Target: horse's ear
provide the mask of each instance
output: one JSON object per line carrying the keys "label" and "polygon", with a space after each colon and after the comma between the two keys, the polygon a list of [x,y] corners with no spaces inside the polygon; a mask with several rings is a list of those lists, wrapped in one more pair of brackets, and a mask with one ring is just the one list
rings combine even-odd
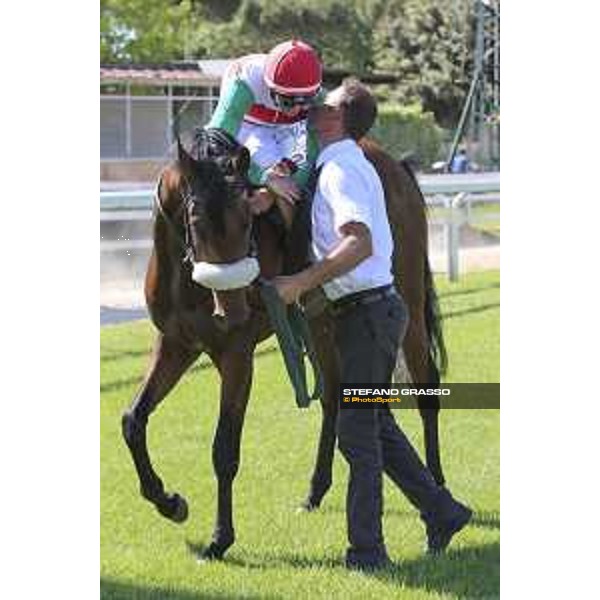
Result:
{"label": "horse's ear", "polygon": [[189,171],[193,170],[195,162],[191,156],[187,152],[184,148],[178,135],[176,138],[177,146],[177,160],[184,169],[184,170]]}
{"label": "horse's ear", "polygon": [[246,175],[250,166],[250,154],[248,150],[245,146],[241,146],[237,153],[232,157],[232,162],[233,170],[239,174]]}

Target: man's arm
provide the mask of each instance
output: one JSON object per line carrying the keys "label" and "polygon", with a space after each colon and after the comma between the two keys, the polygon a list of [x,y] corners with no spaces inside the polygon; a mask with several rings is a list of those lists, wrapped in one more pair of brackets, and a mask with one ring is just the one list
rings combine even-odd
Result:
{"label": "man's arm", "polygon": [[322,260],[312,265],[303,271],[291,276],[277,277],[274,282],[278,292],[286,304],[296,302],[302,294],[350,271],[372,254],[372,240],[370,230],[364,223],[354,222],[349,222],[340,227],[343,237],[339,244]]}

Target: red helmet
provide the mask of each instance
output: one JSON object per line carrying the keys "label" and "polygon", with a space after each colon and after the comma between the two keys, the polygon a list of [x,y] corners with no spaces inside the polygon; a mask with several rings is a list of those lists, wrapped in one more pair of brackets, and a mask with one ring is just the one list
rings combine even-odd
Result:
{"label": "red helmet", "polygon": [[278,93],[287,96],[302,95],[309,96],[317,93],[321,85],[322,79],[322,65],[314,49],[307,44],[298,40],[292,40],[277,45],[268,54],[265,65],[264,78],[269,88]]}

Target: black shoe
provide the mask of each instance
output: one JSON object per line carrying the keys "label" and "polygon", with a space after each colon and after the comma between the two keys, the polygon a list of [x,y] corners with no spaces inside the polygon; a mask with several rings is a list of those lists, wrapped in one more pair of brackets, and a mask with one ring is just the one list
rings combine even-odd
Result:
{"label": "black shoe", "polygon": [[352,571],[369,572],[378,571],[387,568],[391,567],[394,563],[388,558],[383,559],[375,562],[362,562],[356,561],[346,560],[346,568]]}
{"label": "black shoe", "polygon": [[450,518],[438,523],[432,524],[427,526],[427,550],[428,554],[435,555],[443,553],[450,543],[453,537],[467,525],[474,514],[471,509],[457,502],[457,509],[454,515]]}
{"label": "black shoe", "polygon": [[349,570],[364,571],[373,571],[387,568],[393,564],[385,551],[381,552],[371,552],[367,553],[349,549],[347,553],[345,562],[346,566]]}

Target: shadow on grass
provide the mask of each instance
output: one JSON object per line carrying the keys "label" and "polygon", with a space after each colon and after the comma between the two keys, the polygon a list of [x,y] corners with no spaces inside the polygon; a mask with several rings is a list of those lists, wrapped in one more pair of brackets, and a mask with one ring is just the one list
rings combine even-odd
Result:
{"label": "shadow on grass", "polygon": [[487,291],[491,289],[500,289],[500,283],[493,283],[488,285],[483,285],[479,287],[466,289],[462,290],[457,290],[442,292],[439,293],[439,298],[443,298],[452,297],[456,296],[469,295],[482,292]]}
{"label": "shadow on grass", "polygon": [[405,585],[412,588],[419,588],[446,594],[451,594],[460,598],[492,598],[499,597],[500,583],[500,546],[498,541],[490,544],[448,551],[445,555],[438,557],[423,556],[416,559],[396,562],[391,568],[368,576],[393,584]]}
{"label": "shadow on grass", "polygon": [[[461,598],[499,598],[500,576],[500,547],[498,542],[490,544],[448,551],[445,555],[437,557],[423,556],[409,560],[394,561],[392,566],[383,570],[369,573],[353,574],[359,577],[374,578],[393,587],[405,587],[443,594],[448,594]],[[333,569],[346,576],[342,559],[313,558],[294,554],[287,555],[279,553],[277,557],[273,557],[273,562],[263,555],[262,560],[265,565],[271,567],[284,565],[300,569],[322,568]],[[239,561],[246,567],[246,561]]]}
{"label": "shadow on grass", "polygon": [[[243,560],[238,558],[234,555],[227,553],[223,562],[228,565],[250,569],[255,569],[264,570],[268,568],[268,564],[263,560],[251,558],[250,560]],[[209,545],[201,542],[193,542],[189,540],[186,540],[186,546],[193,559],[197,561],[202,561],[202,555],[208,546]]]}
{"label": "shadow on grass", "polygon": [[492,303],[488,304],[477,306],[471,308],[460,310],[444,313],[442,313],[442,318],[447,320],[452,318],[483,312],[500,307],[500,303]]}
{"label": "shadow on grass", "polygon": [[[359,577],[374,578],[393,587],[406,587],[444,594],[448,594],[462,598],[495,598],[499,597],[500,575],[500,547],[498,542],[489,544],[447,551],[444,555],[436,557],[423,555],[413,559],[394,561],[392,566],[384,570],[370,573],[352,574]],[[350,574],[345,570],[343,556],[332,558],[308,556],[297,553],[288,553],[279,551],[271,553],[244,552],[239,558],[229,554],[224,558],[224,563],[233,567],[262,570],[267,575],[269,570],[290,567],[296,569],[329,569],[332,575],[345,577]],[[195,557],[200,556],[206,546],[200,543],[187,542],[188,549]],[[479,520],[475,520],[474,524],[495,523],[494,519],[483,516]]]}
{"label": "shadow on grass", "polygon": [[105,578],[101,578],[100,585],[100,596],[102,600],[220,600],[230,599],[234,597],[242,600],[253,600],[258,599],[265,600],[282,600],[282,596],[259,594],[237,593],[233,597],[230,593],[211,590],[202,590],[194,591],[160,587],[147,586]]}
{"label": "shadow on grass", "polygon": [[[256,553],[251,551],[244,551],[242,557],[235,556],[235,550],[227,553],[223,559],[223,563],[229,566],[238,567],[246,569],[254,569],[267,572],[269,569],[290,566],[297,568],[302,568],[321,567],[330,568],[343,567],[343,562],[341,558],[337,559],[315,558],[294,554],[283,554],[279,551],[271,553],[267,552]],[[195,560],[201,561],[203,552],[207,548],[207,544],[186,540],[186,546],[192,557]]]}

